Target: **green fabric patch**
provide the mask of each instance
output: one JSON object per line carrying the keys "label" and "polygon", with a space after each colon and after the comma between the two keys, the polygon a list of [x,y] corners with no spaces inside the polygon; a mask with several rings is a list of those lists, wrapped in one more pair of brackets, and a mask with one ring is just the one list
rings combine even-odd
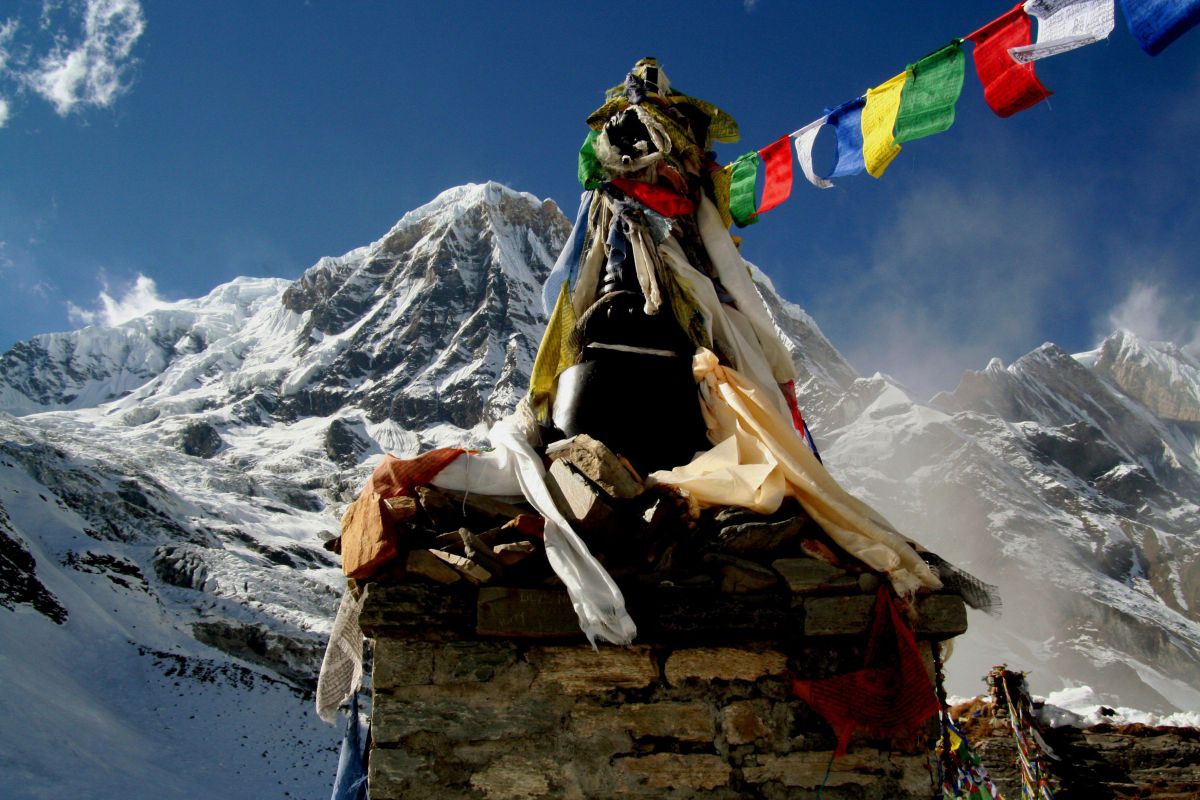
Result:
{"label": "green fabric patch", "polygon": [[757,207],[755,196],[756,182],[760,158],[758,152],[751,152],[739,157],[731,166],[730,196],[729,207],[733,220],[738,227],[745,227],[758,221],[756,213]]}
{"label": "green fabric patch", "polygon": [[578,180],[585,189],[595,189],[604,182],[604,175],[594,151],[594,143],[599,134],[595,131],[590,131],[579,151],[578,162]]}
{"label": "green fabric patch", "polygon": [[894,128],[894,141],[900,144],[942,132],[951,127],[955,119],[955,105],[961,92],[964,78],[965,58],[959,42],[955,42],[921,59],[908,67],[909,78],[904,88]]}

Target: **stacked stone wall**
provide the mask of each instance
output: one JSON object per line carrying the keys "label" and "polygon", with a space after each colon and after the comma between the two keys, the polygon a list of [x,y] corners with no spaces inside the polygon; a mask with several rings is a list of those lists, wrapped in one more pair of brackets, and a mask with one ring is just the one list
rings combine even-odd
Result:
{"label": "stacked stone wall", "polygon": [[[637,645],[591,648],[581,637],[570,604],[562,590],[507,587],[460,588],[401,585],[372,587],[363,616],[363,627],[375,642],[370,793],[372,800],[568,798],[760,798],[764,800],[811,797],[820,785],[825,800],[909,800],[933,795],[926,742],[893,747],[893,743],[855,740],[851,752],[830,764],[835,741],[828,724],[790,692],[792,678],[821,678],[861,668],[873,599],[854,582],[815,593],[781,592],[762,597],[663,586],[625,591],[641,628]],[[919,647],[930,665],[933,643],[965,631],[965,609],[956,595],[930,595],[920,601]]]}

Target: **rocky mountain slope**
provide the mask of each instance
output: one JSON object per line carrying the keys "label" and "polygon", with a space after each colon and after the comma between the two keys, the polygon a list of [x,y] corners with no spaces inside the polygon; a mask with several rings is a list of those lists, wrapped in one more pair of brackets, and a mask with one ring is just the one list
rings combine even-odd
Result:
{"label": "rocky mountain slope", "polygon": [[[494,184],[453,188],[405,217],[378,242],[314,265],[295,282],[242,278],[119,325],[35,337],[0,356],[0,601],[0,678],[4,683],[0,761],[4,772],[52,781],[52,791],[20,788],[19,798],[75,794],[91,769],[103,796],[203,796],[213,792],[204,759],[232,764],[219,786],[223,798],[327,792],[337,731],[313,721],[306,699],[342,583],[339,570],[321,545],[383,450],[407,455],[440,444],[480,443],[489,423],[512,407],[523,392],[540,335],[539,288],[570,227],[556,206]],[[1196,566],[1200,423],[1200,368],[1182,350],[1117,332],[1094,353],[1074,357],[1049,344],[1006,367],[995,362],[929,403],[918,402],[887,376],[859,377],[803,311],[780,298],[759,273],[761,289],[796,357],[805,412],[834,474],[925,545],[1001,587],[1008,611],[999,621],[977,615],[949,667],[952,692],[974,694],[984,671],[999,660],[1029,670],[1035,691],[1083,681],[1115,704],[1200,709],[1200,576]]]}

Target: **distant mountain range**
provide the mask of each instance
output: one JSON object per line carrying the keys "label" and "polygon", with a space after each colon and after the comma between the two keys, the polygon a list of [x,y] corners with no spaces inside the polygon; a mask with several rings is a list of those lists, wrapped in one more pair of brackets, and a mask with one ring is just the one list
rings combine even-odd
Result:
{"label": "distant mountain range", "polygon": [[[172,303],[123,324],[38,336],[0,356],[0,595],[1,767],[38,790],[18,784],[17,797],[78,793],[129,798],[302,796],[329,791],[338,732],[315,721],[304,692],[312,683],[342,584],[336,560],[321,547],[382,451],[409,454],[438,445],[481,442],[489,424],[511,409],[524,392],[541,331],[540,286],[570,230],[556,204],[491,183],[458,187],[406,215],[380,241],[310,267],[297,281],[239,278],[198,299]],[[995,360],[951,391],[921,403],[886,376],[860,377],[801,309],[779,297],[761,272],[755,276],[798,365],[802,404],[833,475],[927,547],[1002,588],[1006,612],[998,620],[975,614],[948,667],[951,692],[973,695],[994,662],[1030,670],[1035,692],[1086,682],[1111,702],[1155,711],[1200,706],[1200,444],[1200,364],[1178,348],[1117,331],[1094,352],[1074,356],[1049,343],[1006,367]]]}

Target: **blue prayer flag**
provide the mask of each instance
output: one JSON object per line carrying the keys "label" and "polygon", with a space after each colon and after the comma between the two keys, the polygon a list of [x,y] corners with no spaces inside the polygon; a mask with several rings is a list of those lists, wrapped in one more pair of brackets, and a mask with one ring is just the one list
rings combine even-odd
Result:
{"label": "blue prayer flag", "polygon": [[854,175],[864,170],[865,166],[863,154],[863,136],[861,122],[861,116],[865,103],[865,96],[847,102],[828,112],[827,123],[835,127],[837,142],[837,161],[831,173],[822,177],[826,179]]}
{"label": "blue prayer flag", "polygon": [[1152,56],[1156,55],[1193,27],[1200,23],[1200,0],[1120,0],[1131,33],[1145,52]]}

